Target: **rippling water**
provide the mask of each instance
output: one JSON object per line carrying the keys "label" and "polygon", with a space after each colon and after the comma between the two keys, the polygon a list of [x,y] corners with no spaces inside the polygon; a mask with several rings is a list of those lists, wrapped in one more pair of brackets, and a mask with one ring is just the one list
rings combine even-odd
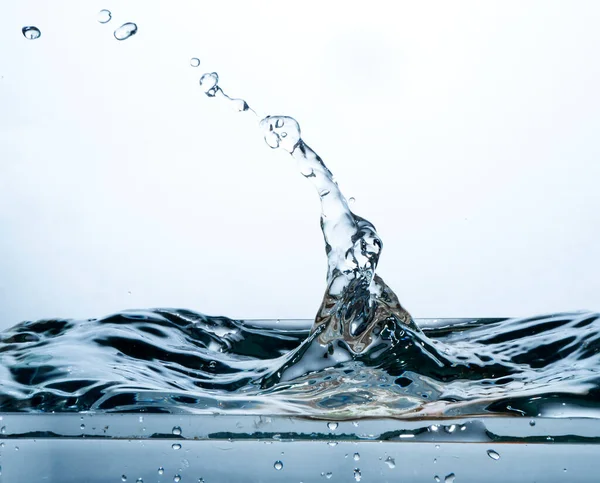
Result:
{"label": "rippling water", "polygon": [[63,411],[136,411],[182,413],[302,414],[308,416],[350,418],[387,415],[406,417],[502,414],[541,416],[597,415],[600,402],[600,319],[597,313],[560,314],[521,319],[453,320],[419,321],[424,331],[404,330],[400,338],[385,340],[385,345],[357,355],[340,340],[335,351],[325,350],[318,340],[319,329],[310,335],[310,321],[237,321],[222,317],[210,317],[189,311],[160,309],[149,311],[127,311],[97,320],[46,320],[22,323],[1,334],[2,376],[0,411],[40,412]]}
{"label": "rippling water", "polygon": [[[423,418],[507,414],[526,416],[597,416],[600,402],[600,320],[597,313],[564,313],[520,319],[414,320],[393,291],[376,273],[383,244],[372,223],[352,212],[328,167],[302,138],[299,123],[289,116],[260,116],[242,99],[230,97],[220,87],[217,72],[201,76],[200,85],[208,97],[229,103],[238,111],[254,117],[269,147],[287,151],[296,162],[301,174],[314,185],[321,203],[321,225],[328,262],[325,292],[314,321],[242,321],[208,316],[187,310],[163,309],[121,312],[98,320],[45,320],[21,323],[0,334],[1,373],[0,412],[138,412],[297,415],[338,419],[383,416]],[[137,25],[129,21],[113,33],[118,40],[124,40],[137,33]],[[103,24],[111,20],[111,12],[103,9],[98,20]],[[190,63],[197,68],[201,61],[195,57]]]}

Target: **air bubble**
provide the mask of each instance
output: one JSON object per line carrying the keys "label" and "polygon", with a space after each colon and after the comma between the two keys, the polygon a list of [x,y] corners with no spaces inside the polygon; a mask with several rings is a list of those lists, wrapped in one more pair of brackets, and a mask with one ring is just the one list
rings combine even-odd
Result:
{"label": "air bubble", "polygon": [[328,426],[329,430],[334,431],[338,428],[338,423],[336,422],[329,422],[327,426]]}
{"label": "air bubble", "polygon": [[275,470],[282,470],[283,466],[283,463],[279,460],[275,462],[274,465]]}
{"label": "air bubble", "polygon": [[500,454],[493,450],[487,450],[487,455],[494,460],[499,460],[500,458]]}
{"label": "air bubble", "polygon": [[395,463],[395,459],[388,456],[385,461],[385,462],[388,466],[391,469],[395,468],[396,464]]}
{"label": "air bubble", "polygon": [[172,433],[174,435],[181,435],[182,433],[182,431],[180,427],[179,426],[175,426],[174,428],[173,426]]}
{"label": "air bubble", "polygon": [[34,40],[39,38],[41,36],[41,32],[40,31],[37,27],[33,26],[26,26],[22,28],[22,32],[25,37],[26,38],[30,40]]}
{"label": "air bubble", "polygon": [[359,468],[355,468],[354,471],[354,479],[357,481],[361,481],[362,476]]}
{"label": "air bubble", "polygon": [[444,482],[447,483],[453,483],[455,479],[455,474],[453,473],[449,473],[445,478]]}
{"label": "air bubble", "polygon": [[172,449],[174,450],[178,450],[182,448],[181,444],[175,443],[176,444],[172,444]]}
{"label": "air bubble", "polygon": [[355,454],[354,452],[353,458],[355,461],[359,461],[360,459],[360,455],[357,451]]}
{"label": "air bubble", "polygon": [[200,64],[200,59],[193,57],[195,58],[191,58],[190,63],[191,66],[194,67],[198,67]]}
{"label": "air bubble", "polygon": [[98,11],[97,18],[98,22],[103,24],[107,23],[112,19],[112,15],[110,11],[106,9],[105,9]]}
{"label": "air bubble", "polygon": [[127,22],[120,27],[114,31],[114,37],[120,41],[125,40],[129,38],[137,33],[138,28],[136,24],[131,22]]}

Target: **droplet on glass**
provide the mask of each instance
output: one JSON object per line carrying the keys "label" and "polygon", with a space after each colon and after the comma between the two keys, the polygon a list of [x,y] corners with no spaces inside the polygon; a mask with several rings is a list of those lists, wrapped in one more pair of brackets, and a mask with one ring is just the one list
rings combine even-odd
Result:
{"label": "droplet on glass", "polygon": [[359,468],[355,468],[354,471],[354,477],[356,481],[361,481],[361,476],[362,478],[361,472]]}
{"label": "droplet on glass", "polygon": [[500,458],[500,454],[493,450],[487,450],[487,452],[488,456],[494,460],[499,460]]}
{"label": "droplet on glass", "polygon": [[329,430],[333,431],[337,429],[338,425],[338,423],[334,422],[329,422],[327,426],[328,426]]}
{"label": "droplet on glass", "polygon": [[355,461],[359,461],[360,459],[360,455],[357,451],[357,453],[354,453],[353,458]]}
{"label": "droplet on glass", "polygon": [[34,40],[40,37],[41,36],[41,32],[40,31],[37,27],[33,26],[26,26],[22,28],[22,32],[25,37],[26,38],[30,40]]}
{"label": "droplet on glass", "polygon": [[533,419],[529,421],[529,425],[533,427],[533,425],[534,427],[536,423],[535,420],[533,420]]}
{"label": "droplet on glass", "polygon": [[175,443],[176,444],[172,444],[172,448],[173,450],[177,450],[181,449],[181,444]]}
{"label": "droplet on glass", "polygon": [[191,66],[194,67],[198,67],[200,64],[200,59],[193,57],[195,58],[191,58],[190,63]]}
{"label": "droplet on glass", "polygon": [[164,469],[163,467],[159,467],[158,470],[158,474],[160,475],[164,474]]}
{"label": "droplet on glass", "polygon": [[283,467],[283,463],[279,460],[274,463],[274,468],[277,470],[281,470]]}
{"label": "droplet on glass", "polygon": [[123,482],[127,481],[127,476],[123,474],[121,477],[121,479]]}
{"label": "droplet on glass", "polygon": [[179,483],[181,480],[181,476],[179,475],[175,475],[173,479],[173,480],[175,483]]}
{"label": "droplet on glass", "polygon": [[138,28],[136,24],[131,22],[129,22],[124,24],[118,28],[114,32],[114,36],[117,40],[121,41],[129,38],[137,33]]}
{"label": "droplet on glass", "polygon": [[174,435],[181,435],[182,433],[182,431],[180,427],[178,426],[174,427],[173,426],[172,433]]}
{"label": "droplet on glass", "polygon": [[385,461],[385,462],[388,466],[391,469],[395,468],[395,459],[389,456],[388,456]]}
{"label": "droplet on glass", "polygon": [[107,23],[112,19],[112,15],[110,11],[106,9],[105,9],[98,11],[97,18],[98,22],[103,24]]}
{"label": "droplet on glass", "polygon": [[326,476],[327,479],[331,479],[333,475],[333,473],[331,472],[327,472],[325,476]]}
{"label": "droplet on glass", "polygon": [[455,474],[453,473],[449,473],[445,478],[444,482],[447,483],[453,483],[455,479]]}

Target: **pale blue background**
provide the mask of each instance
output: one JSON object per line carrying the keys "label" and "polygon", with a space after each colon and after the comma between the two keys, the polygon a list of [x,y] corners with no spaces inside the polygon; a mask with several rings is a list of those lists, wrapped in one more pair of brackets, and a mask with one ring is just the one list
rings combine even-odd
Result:
{"label": "pale blue background", "polygon": [[[311,318],[324,290],[326,263],[320,230],[318,197],[287,155],[268,149],[249,115],[235,114],[225,103],[205,97],[197,83],[203,72],[218,71],[223,89],[264,113],[293,115],[301,124],[304,139],[325,159],[347,196],[356,197],[355,212],[375,222],[385,244],[379,271],[415,317],[523,315],[577,309],[600,309],[599,179],[600,131],[600,3],[595,1],[356,1],[261,2],[23,1],[4,4],[0,29],[0,329],[24,319],[54,317],[95,317],[126,308],[169,306],[246,318]],[[113,30],[128,20],[138,23],[139,34],[121,43],[113,38]],[[38,25],[42,38],[29,42],[20,33],[24,25]],[[113,11],[113,21],[99,25],[95,14],[104,7]],[[203,61],[198,69],[188,65],[194,55]]]}

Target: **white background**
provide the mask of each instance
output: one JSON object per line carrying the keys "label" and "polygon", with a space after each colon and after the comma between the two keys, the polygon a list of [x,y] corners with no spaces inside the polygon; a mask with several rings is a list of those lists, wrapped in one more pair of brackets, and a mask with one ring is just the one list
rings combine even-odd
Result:
{"label": "white background", "polygon": [[[304,140],[324,158],[347,197],[355,197],[354,211],[374,222],[384,242],[379,272],[415,317],[514,316],[579,309],[600,309],[599,181],[600,177],[600,1],[315,1],[127,1],[43,1],[6,2],[0,23],[0,329],[22,320],[53,317],[97,317],[125,308],[178,307],[242,318],[312,318],[325,288],[326,261],[320,229],[318,197],[287,154],[267,148],[251,115],[234,113],[226,103],[205,97],[197,83],[203,72],[218,71],[224,92],[244,99],[261,113],[292,115],[301,123]],[[119,43],[113,36],[114,29],[128,20],[138,23],[138,35]],[[32,42],[20,33],[24,25],[38,25],[43,36]],[[101,26],[95,17],[102,7],[112,10],[113,21]],[[188,64],[194,55],[203,61],[197,69]]]}

